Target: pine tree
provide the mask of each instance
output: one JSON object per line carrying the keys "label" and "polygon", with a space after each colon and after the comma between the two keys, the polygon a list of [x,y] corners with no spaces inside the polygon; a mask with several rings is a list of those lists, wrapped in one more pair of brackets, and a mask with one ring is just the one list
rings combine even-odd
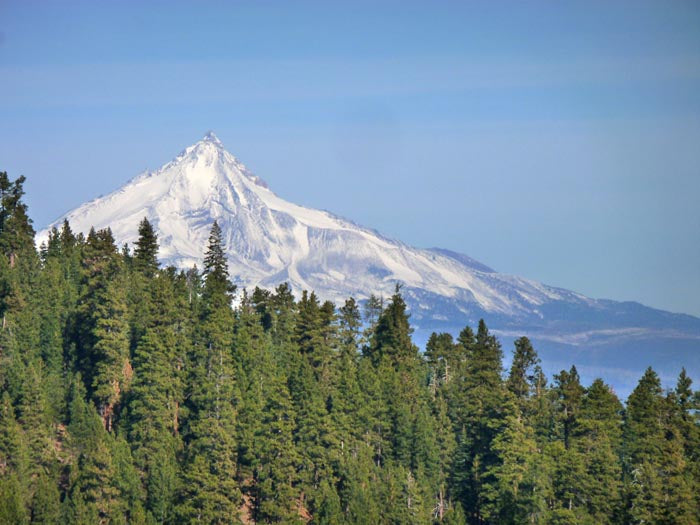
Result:
{"label": "pine tree", "polygon": [[344,511],[346,523],[366,525],[372,525],[386,522],[381,520],[381,512],[386,506],[386,502],[381,501],[379,471],[374,461],[374,450],[366,444],[360,444],[354,454],[345,456],[341,468],[342,483],[340,485],[339,493],[341,500],[341,507]]}
{"label": "pine tree", "polygon": [[358,354],[358,348],[360,344],[362,321],[359,307],[355,299],[351,297],[345,301],[344,305],[339,308],[339,315],[338,320],[340,328],[338,334],[339,342],[341,346],[343,353],[347,353],[350,357],[355,358]]}
{"label": "pine tree", "polygon": [[328,395],[330,390],[332,351],[330,344],[334,314],[332,302],[330,312],[324,312],[315,294],[303,292],[302,297],[298,304],[298,314],[295,328],[296,340],[299,350],[306,358],[314,373],[315,378],[319,382],[324,394]]}
{"label": "pine tree", "polygon": [[21,397],[18,404],[19,414],[18,420],[22,426],[24,439],[31,460],[28,475],[32,478],[50,470],[57,459],[55,450],[52,444],[53,439],[49,416],[48,403],[45,396],[43,380],[40,365],[34,363],[28,367],[22,387]]}
{"label": "pine tree", "polygon": [[516,397],[521,403],[521,409],[524,408],[524,403],[530,396],[533,384],[536,380],[535,370],[540,361],[531,343],[527,337],[521,337],[515,341],[515,348],[509,376],[507,382],[507,387]]}
{"label": "pine tree", "polygon": [[242,481],[242,488],[246,493],[250,492],[256,460],[256,435],[261,424],[263,407],[265,403],[266,389],[270,379],[275,373],[275,362],[271,359],[269,335],[264,332],[260,317],[249,295],[244,290],[236,316],[234,340],[234,359],[243,402],[237,415],[238,457],[239,476]]}
{"label": "pine tree", "polygon": [[259,523],[291,523],[300,522],[298,503],[300,493],[297,469],[301,461],[294,443],[293,433],[295,424],[295,415],[292,401],[286,383],[278,373],[268,378],[265,385],[266,402],[263,408],[261,425],[257,428],[256,443],[255,483],[253,492],[255,505],[254,516]]}
{"label": "pine tree", "polygon": [[134,464],[130,446],[122,435],[109,436],[108,443],[114,471],[111,481],[114,485],[118,495],[115,504],[116,517],[112,519],[116,522],[123,516],[125,522],[133,523],[135,520],[142,519],[143,509],[143,503],[145,499],[145,493],[142,489],[139,473]]}
{"label": "pine tree", "polygon": [[230,306],[233,288],[229,281],[220,227],[214,222],[205,259],[202,315],[190,363],[191,371],[189,399],[191,415],[188,423],[185,478],[180,495],[181,504],[177,510],[181,520],[198,520],[213,523],[229,523],[238,519],[238,508],[241,496],[236,478],[237,448],[235,441],[236,419],[236,381],[232,354],[234,317]]}
{"label": "pine tree", "polygon": [[328,405],[333,427],[335,428],[341,455],[345,454],[361,439],[362,433],[360,424],[357,417],[362,405],[362,394],[358,377],[359,342],[360,338],[361,318],[359,308],[355,300],[351,298],[339,310],[337,339],[339,348],[334,356],[332,376],[333,380]]}
{"label": "pine tree", "polygon": [[[21,176],[11,182],[5,172],[0,172],[0,314],[2,318],[0,328],[0,352],[12,362],[10,366],[17,372],[25,365],[39,357],[40,322],[39,299],[37,292],[40,269],[40,261],[34,245],[34,231],[31,220],[27,214],[27,206],[23,201],[25,177]],[[8,385],[14,387],[19,385]]]}
{"label": "pine tree", "polygon": [[443,518],[440,522],[445,525],[464,525],[467,523],[467,519],[461,504],[458,502],[448,508]]}
{"label": "pine tree", "polygon": [[157,259],[158,249],[157,235],[151,223],[145,218],[140,222],[138,231],[139,235],[134,252],[134,260],[133,265],[135,270],[150,279],[154,277],[158,269],[159,264]]}
{"label": "pine tree", "polygon": [[40,358],[43,363],[42,371],[44,387],[48,403],[47,410],[51,412],[51,418],[59,418],[65,405],[64,362],[64,332],[72,307],[66,304],[66,294],[72,292],[63,273],[61,262],[62,254],[55,256],[46,261],[37,284],[38,288],[39,318],[39,350]]}
{"label": "pine tree", "polygon": [[661,385],[658,375],[649,367],[628,399],[624,430],[625,440],[626,488],[628,520],[633,523],[650,523],[660,521],[662,502],[662,488],[664,481],[660,471],[660,455],[664,447],[664,430],[661,416],[663,401]]}
{"label": "pine tree", "polygon": [[36,484],[36,489],[33,497],[31,515],[31,524],[40,524],[51,525],[60,522],[60,493],[58,487],[58,480],[41,473]]}
{"label": "pine tree", "polygon": [[85,498],[80,491],[75,491],[67,496],[64,501],[61,509],[62,521],[72,525],[93,525],[97,523],[101,523],[99,515],[96,506],[85,501]]}
{"label": "pine tree", "polygon": [[488,332],[485,322],[480,320],[476,338],[471,331],[464,330],[458,341],[464,356],[463,376],[459,378],[460,391],[455,395],[455,402],[461,407],[457,413],[458,447],[455,468],[452,477],[453,491],[459,498],[470,520],[477,523],[485,518],[490,511],[485,506],[484,495],[493,489],[494,480],[486,478],[486,473],[499,463],[498,456],[491,446],[503,423],[505,416],[503,410],[505,391],[501,378],[502,366],[502,353],[500,345],[495,337]]}
{"label": "pine tree", "polygon": [[319,490],[319,495],[317,498],[319,502],[318,506],[318,510],[313,518],[312,523],[320,525],[336,525],[343,522],[343,517],[340,499],[334,486],[329,481],[325,480],[321,483]]}
{"label": "pine tree", "polygon": [[595,522],[614,522],[621,513],[622,494],[621,489],[622,472],[619,460],[622,442],[621,428],[622,424],[622,406],[610,387],[604,384],[601,379],[596,379],[586,391],[581,404],[580,412],[573,430],[573,447],[583,457],[585,472],[577,481],[582,490],[582,499],[585,503],[587,513]]}
{"label": "pine tree", "polygon": [[130,348],[133,353],[152,321],[154,304],[150,288],[155,284],[158,270],[158,262],[157,257],[158,249],[157,236],[150,222],[145,217],[139,225],[139,235],[131,264],[124,264],[128,269],[129,278],[127,295],[129,314],[130,336]]}
{"label": "pine tree", "polygon": [[119,490],[115,483],[116,472],[113,461],[110,441],[111,437],[104,428],[100,417],[92,404],[85,401],[86,394],[78,375],[72,382],[68,431],[70,438],[68,443],[75,458],[75,462],[71,465],[69,495],[71,504],[66,511],[76,521],[98,516],[94,522],[104,523],[121,515],[122,507],[119,498]]}
{"label": "pine tree", "polygon": [[81,307],[79,313],[80,367],[85,370],[92,397],[96,404],[106,429],[111,429],[117,405],[130,384],[132,371],[129,355],[129,342],[124,277],[119,256],[110,230],[103,230],[96,232],[92,229],[85,245],[83,264],[84,269],[83,290],[81,296]]}
{"label": "pine tree", "polygon": [[430,369],[430,382],[431,386],[434,391],[443,385],[447,385],[458,371],[458,364],[457,353],[452,335],[448,333],[432,333],[426,345],[425,356]]}
{"label": "pine tree", "polygon": [[318,387],[312,368],[305,360],[300,359],[296,368],[290,375],[288,382],[296,416],[294,436],[294,442],[299,457],[298,472],[302,485],[310,489],[317,490],[322,479],[328,479],[331,475],[331,468],[329,454],[329,450],[337,450],[334,435],[331,428],[331,420],[327,411],[324,397],[322,391]]}
{"label": "pine tree", "polygon": [[266,315],[270,315],[270,332],[273,345],[277,348],[278,358],[278,363],[284,367],[289,367],[294,365],[299,350],[294,342],[294,336],[298,313],[298,309],[290,286],[286,282],[275,289],[275,293],[270,295],[267,300],[267,308]]}
{"label": "pine tree", "polygon": [[555,433],[555,407],[552,398],[555,394],[551,390],[548,385],[547,379],[539,364],[534,371],[534,380],[532,386],[531,410],[532,412],[529,416],[530,422],[534,430],[536,440],[541,449],[546,444]]}
{"label": "pine tree", "polygon": [[585,459],[583,454],[575,445],[574,433],[577,425],[585,390],[581,384],[576,367],[572,366],[569,372],[564,370],[554,376],[555,382],[553,393],[555,404],[555,434],[556,440],[548,449],[555,466],[553,477],[553,490],[557,501],[555,507],[564,509],[579,520],[585,512],[583,506],[585,499],[583,487],[580,482],[585,476]]}
{"label": "pine tree", "polygon": [[688,490],[695,495],[690,503],[697,510],[696,515],[700,516],[700,392],[693,393],[692,382],[684,367],[679,376],[675,390],[669,400],[671,404],[671,418],[669,422],[677,431],[684,444],[685,474],[688,480]]}
{"label": "pine tree", "polygon": [[15,525],[23,525],[29,523],[29,516],[24,502],[22,496],[24,492],[16,474],[13,473],[0,478],[0,523],[5,523]]}
{"label": "pine tree", "polygon": [[34,240],[35,232],[32,226],[32,222],[27,213],[27,206],[22,200],[24,193],[23,185],[26,180],[24,176],[18,177],[15,181],[11,182],[6,172],[0,172],[0,252],[9,259],[10,267],[15,267],[20,257],[25,256],[36,257],[34,246]]}
{"label": "pine tree", "polygon": [[363,313],[364,322],[366,327],[363,334],[363,342],[362,351],[365,356],[371,356],[371,348],[370,343],[373,339],[378,319],[384,308],[384,299],[372,294],[371,294],[364,304]]}
{"label": "pine tree", "polygon": [[538,513],[546,504],[542,500],[542,488],[539,483],[535,464],[539,459],[533,430],[525,422],[519,410],[516,397],[506,395],[505,414],[502,427],[492,441],[491,448],[498,458],[485,469],[483,480],[484,502],[482,514],[486,521],[500,523],[520,523],[533,522]]}
{"label": "pine tree", "polygon": [[390,369],[386,366],[380,369],[375,368],[369,357],[363,357],[358,366],[358,381],[362,389],[362,395],[360,399],[360,405],[357,416],[359,427],[362,431],[362,441],[372,452],[373,461],[380,467],[391,453],[391,436],[390,432],[391,426],[388,407],[382,382],[383,372],[391,373]]}
{"label": "pine tree", "polygon": [[16,420],[15,411],[8,392],[4,390],[0,404],[0,477],[7,475],[10,473],[15,473],[19,479],[26,480],[29,466],[29,458],[26,441],[21,426]]}
{"label": "pine tree", "polygon": [[581,404],[585,390],[581,384],[578,373],[575,366],[572,366],[569,372],[562,370],[559,374],[554,376],[556,384],[555,391],[557,398],[557,420],[561,429],[561,435],[566,448],[570,447],[571,436]]}
{"label": "pine tree", "polygon": [[189,337],[188,312],[184,293],[177,293],[177,277],[173,272],[163,271],[150,284],[151,317],[145,335],[137,346],[134,358],[134,380],[128,405],[130,424],[129,436],[136,465],[143,474],[147,490],[146,507],[159,523],[167,523],[173,520],[173,507],[176,488],[176,453],[180,450],[179,433],[180,408],[184,398],[183,367]]}
{"label": "pine tree", "polygon": [[370,354],[374,363],[378,364],[382,359],[387,359],[395,368],[405,362],[411,362],[415,360],[417,355],[417,349],[410,339],[412,331],[409,324],[409,316],[407,312],[407,306],[400,292],[400,286],[397,284],[395,292],[387,306],[380,315],[370,343]]}
{"label": "pine tree", "polygon": [[448,486],[449,477],[453,470],[454,457],[457,444],[452,422],[449,417],[447,400],[444,392],[446,384],[443,388],[433,394],[432,407],[435,428],[434,430],[436,451],[438,459],[436,478],[433,487],[433,494],[435,502],[434,509],[434,517],[440,522],[447,518],[448,513],[453,506],[451,502],[451,496]]}
{"label": "pine tree", "polygon": [[228,267],[224,251],[223,234],[221,228],[215,220],[212,227],[209,238],[207,251],[204,260],[204,279],[203,300],[206,307],[211,311],[224,307],[230,308],[230,303],[235,289],[229,280]]}

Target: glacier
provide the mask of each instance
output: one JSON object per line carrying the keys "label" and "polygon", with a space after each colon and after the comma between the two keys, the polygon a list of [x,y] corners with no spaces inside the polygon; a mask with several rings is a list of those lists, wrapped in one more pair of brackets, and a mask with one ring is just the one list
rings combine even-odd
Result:
{"label": "glacier", "polygon": [[[597,299],[521,277],[500,273],[463,254],[440,248],[424,249],[413,247],[331,213],[294,204],[276,195],[266,183],[226,150],[214,133],[210,132],[159,169],[143,173],[110,194],[92,200],[65,214],[37,234],[37,244],[45,242],[52,227],[59,227],[66,218],[76,233],[110,227],[117,242],[133,244],[138,238],[138,223],[146,216],[159,235],[161,263],[182,268],[201,265],[211,225],[216,219],[224,232],[231,279],[241,288],[263,287],[272,288],[287,281],[296,293],[313,289],[320,298],[339,303],[352,296],[361,301],[372,295],[389,297],[399,282],[411,312],[418,341],[424,341],[432,330],[456,331],[483,318],[505,343],[522,334],[532,338],[551,369],[578,364],[583,377],[638,374],[648,365],[654,365],[670,381],[683,364],[695,378],[700,371],[700,318],[661,311],[635,303]],[[629,383],[619,383],[621,392],[629,390]]]}

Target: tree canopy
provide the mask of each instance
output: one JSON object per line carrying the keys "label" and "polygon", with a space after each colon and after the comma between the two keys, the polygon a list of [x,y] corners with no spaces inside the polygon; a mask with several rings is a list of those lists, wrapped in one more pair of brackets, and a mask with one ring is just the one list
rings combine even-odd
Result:
{"label": "tree canopy", "polygon": [[0,172],[0,494],[0,523],[133,524],[202,523],[421,524],[697,524],[700,520],[700,396],[687,372],[681,369],[675,389],[664,390],[657,374],[649,368],[624,404],[601,379],[583,385],[575,365],[546,379],[534,344],[525,337],[515,340],[509,372],[503,369],[503,348],[483,319],[456,334],[434,333],[422,353],[413,341],[410,314],[399,285],[389,300],[348,298],[341,306],[322,301],[312,290],[295,296],[285,282],[273,290],[236,290],[229,277],[224,234],[215,222],[203,254],[203,271],[159,266],[157,230],[144,218],[133,254],[117,245],[109,228],[76,235],[67,222],[50,233],[48,243],[37,252],[23,194],[24,177],[13,181]]}

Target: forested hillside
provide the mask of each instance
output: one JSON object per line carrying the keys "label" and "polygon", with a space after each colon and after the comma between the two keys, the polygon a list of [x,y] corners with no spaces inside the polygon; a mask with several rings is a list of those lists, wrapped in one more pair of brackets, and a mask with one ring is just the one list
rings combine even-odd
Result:
{"label": "forested hillside", "polygon": [[23,177],[13,181],[0,172],[0,523],[129,523],[500,524],[519,523],[568,524],[630,523],[691,524],[700,523],[700,398],[683,370],[673,391],[663,391],[657,374],[649,368],[624,405],[601,379],[583,386],[574,367],[546,379],[536,352],[526,337],[516,341],[510,371],[502,368],[503,349],[484,323],[464,329],[456,340],[449,334],[433,334],[423,354],[412,342],[409,315],[399,287],[390,299],[373,298],[361,306],[351,298],[343,304],[321,303],[311,291],[296,299],[284,283],[275,290],[237,290],[230,284],[220,228],[214,222],[201,271],[158,267],[158,236],[146,219],[140,225],[138,242],[132,247],[117,247],[109,230],[91,231],[87,238],[74,234],[66,222],[38,252],[23,196]]}

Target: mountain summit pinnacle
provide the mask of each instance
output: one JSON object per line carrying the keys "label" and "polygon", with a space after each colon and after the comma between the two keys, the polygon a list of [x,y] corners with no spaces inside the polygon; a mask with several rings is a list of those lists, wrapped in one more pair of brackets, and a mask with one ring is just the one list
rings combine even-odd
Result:
{"label": "mountain summit pinnacle", "polygon": [[223,145],[219,138],[216,135],[212,130],[209,130],[204,136],[201,141],[202,142],[207,142],[212,143],[218,146],[223,147]]}

